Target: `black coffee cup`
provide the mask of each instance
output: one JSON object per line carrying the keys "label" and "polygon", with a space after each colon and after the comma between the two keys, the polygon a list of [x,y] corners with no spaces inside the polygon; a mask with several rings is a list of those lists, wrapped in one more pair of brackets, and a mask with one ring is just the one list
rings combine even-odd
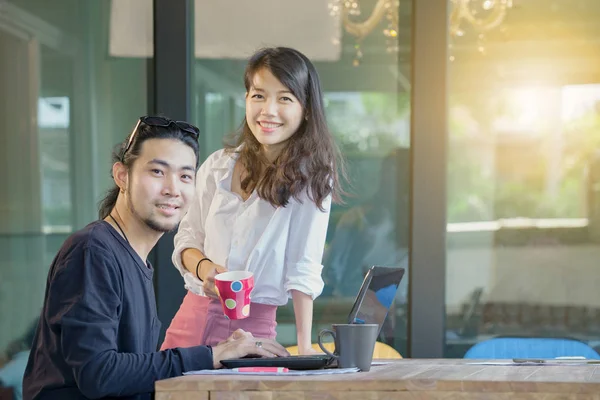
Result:
{"label": "black coffee cup", "polygon": [[[319,334],[318,339],[318,343],[322,351],[337,360],[338,364],[338,368],[358,368],[362,371],[369,371],[371,366],[374,349],[379,331],[379,324],[332,324],[333,330],[322,330]],[[334,339],[335,349],[333,354],[323,347],[322,338],[330,334]]]}

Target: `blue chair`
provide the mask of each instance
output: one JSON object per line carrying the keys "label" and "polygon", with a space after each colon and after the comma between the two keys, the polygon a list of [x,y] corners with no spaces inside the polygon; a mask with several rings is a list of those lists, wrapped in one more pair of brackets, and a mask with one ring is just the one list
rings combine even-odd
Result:
{"label": "blue chair", "polygon": [[531,338],[509,337],[499,337],[486,340],[476,344],[468,350],[464,357],[470,359],[501,359],[524,358],[543,358],[548,359],[567,356],[580,356],[590,359],[600,359],[600,355],[592,348],[585,343],[574,339],[564,338]]}

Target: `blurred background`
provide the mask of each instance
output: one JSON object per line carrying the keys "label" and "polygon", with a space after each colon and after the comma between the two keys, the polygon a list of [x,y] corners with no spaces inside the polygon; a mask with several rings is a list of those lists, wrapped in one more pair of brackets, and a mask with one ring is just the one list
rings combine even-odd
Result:
{"label": "blurred background", "polygon": [[[222,147],[223,139],[238,127],[244,115],[243,71],[248,55],[261,46],[280,45],[298,48],[313,60],[323,81],[328,122],[348,164],[350,179],[346,203],[332,208],[324,261],[325,291],[315,304],[314,334],[331,323],[344,321],[367,268],[374,265],[411,267],[411,230],[423,222],[411,219],[412,191],[431,184],[412,175],[412,141],[420,134],[445,143],[445,248],[431,248],[444,254],[436,279],[445,280],[444,325],[443,353],[438,356],[461,357],[472,345],[493,335],[573,336],[600,348],[600,246],[600,23],[600,2],[591,0],[448,0],[446,64],[422,67],[444,69],[448,83],[438,94],[447,98],[446,111],[432,106],[430,119],[446,119],[447,130],[433,133],[411,124],[412,78],[414,73],[413,0],[252,0],[195,0],[192,7],[189,103],[191,121],[200,127],[202,159]],[[162,79],[154,68],[154,24],[163,17],[153,14],[153,0],[0,0],[0,145],[3,167],[0,176],[0,349],[5,349],[25,334],[41,309],[48,268],[64,239],[96,218],[96,205],[110,184],[110,151],[129,134],[139,116],[154,112],[155,81]],[[380,339],[410,357],[411,269],[403,281]],[[183,281],[174,275],[157,295],[163,326],[167,326],[183,295]],[[278,339],[284,344],[296,344],[292,304],[278,311]],[[168,236],[160,247],[166,255],[153,260],[156,270],[176,274],[170,263]]]}

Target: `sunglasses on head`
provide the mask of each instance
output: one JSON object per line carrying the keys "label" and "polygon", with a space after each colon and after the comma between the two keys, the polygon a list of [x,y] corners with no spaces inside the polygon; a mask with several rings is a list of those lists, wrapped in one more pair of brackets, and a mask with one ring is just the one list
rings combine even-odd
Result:
{"label": "sunglasses on head", "polygon": [[124,161],[124,157],[131,146],[134,138],[139,129],[140,124],[143,123],[149,126],[160,127],[169,127],[172,123],[176,126],[182,131],[190,135],[193,139],[197,141],[200,133],[199,128],[195,126],[184,121],[175,121],[165,117],[155,116],[144,116],[140,117],[130,136],[126,147],[122,155],[122,162]]}

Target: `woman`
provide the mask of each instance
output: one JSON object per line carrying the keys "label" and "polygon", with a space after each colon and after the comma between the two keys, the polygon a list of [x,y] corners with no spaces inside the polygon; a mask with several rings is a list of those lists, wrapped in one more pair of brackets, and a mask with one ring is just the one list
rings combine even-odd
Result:
{"label": "woman", "polygon": [[[322,291],[321,265],[332,198],[338,201],[340,193],[338,174],[338,151],[327,127],[319,78],[316,70],[308,58],[294,49],[278,47],[262,49],[251,57],[246,68],[244,79],[246,90],[246,115],[234,145],[213,153],[199,169],[197,177],[197,198],[181,223],[175,239],[174,263],[183,275],[188,292],[166,335],[162,349],[202,344],[213,345],[225,339],[238,328],[251,332],[254,336],[275,339],[276,309],[292,298],[295,314],[299,353],[312,354],[311,339],[313,301]],[[255,284],[249,318],[229,321],[224,316],[214,286],[214,275],[227,271],[253,271]]]}

